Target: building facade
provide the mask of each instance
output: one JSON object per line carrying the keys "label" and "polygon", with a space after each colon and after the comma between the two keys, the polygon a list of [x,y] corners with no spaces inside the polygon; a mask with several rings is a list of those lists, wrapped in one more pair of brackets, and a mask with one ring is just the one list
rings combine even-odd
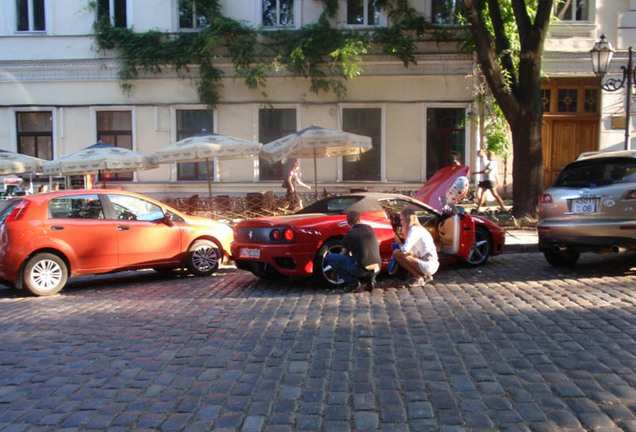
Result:
{"label": "building facade", "polygon": [[[636,1],[631,0],[611,1],[607,0],[591,2],[583,0],[576,0],[569,3],[551,24],[543,58],[543,98],[544,114],[543,137],[544,185],[551,184],[562,167],[583,151],[606,150],[616,150],[625,148],[626,87],[614,92],[602,90],[600,81],[593,73],[589,54],[594,44],[604,34],[616,51],[606,80],[610,78],[619,79],[622,75],[621,66],[628,66],[628,49],[636,43]],[[634,129],[633,114],[628,120],[630,133]],[[630,135],[627,146],[636,148]]]}
{"label": "building facade", "polygon": [[[128,92],[122,90],[120,77],[121,61],[116,51],[97,50],[93,26],[97,19],[107,17],[112,25],[141,33],[153,30],[174,34],[196,31],[209,24],[196,11],[196,3],[173,0],[10,0],[0,3],[0,121],[0,148],[47,159],[64,156],[100,140],[147,154],[203,129],[265,143],[312,124],[372,136],[373,149],[356,160],[341,158],[318,159],[316,172],[312,161],[300,161],[305,182],[316,177],[320,188],[336,192],[363,187],[372,190],[417,190],[433,172],[450,162],[450,152],[457,152],[462,162],[473,166],[476,150],[483,141],[475,102],[479,83],[473,56],[460,51],[457,40],[418,42],[415,63],[405,67],[400,59],[377,51],[364,56],[362,74],[346,82],[346,96],[310,91],[310,79],[279,71],[269,71],[265,90],[246,86],[228,58],[215,58],[215,66],[223,71],[217,104],[212,111],[200,100],[194,81],[166,68],[161,74],[141,73]],[[555,4],[558,20],[551,25],[544,58],[544,151],[546,182],[580,151],[621,147],[624,133],[613,128],[612,119],[620,115],[626,94],[603,92],[591,69],[589,50],[601,34],[605,34],[617,50],[611,73],[620,73],[620,65],[636,35],[636,0],[571,1]],[[319,0],[221,0],[222,14],[259,29],[276,31],[316,24],[326,5]],[[206,167],[199,163],[164,165],[152,170],[110,176],[109,184],[162,198],[207,192]],[[232,194],[271,190],[282,194],[280,183],[286,164],[269,164],[257,158],[214,161],[212,171],[215,193]],[[371,0],[339,0],[337,13],[330,19],[334,28],[365,31],[389,25],[390,17]],[[436,27],[452,33],[460,31],[453,12],[461,3],[456,0],[411,0],[409,4]],[[500,180],[509,187],[511,176],[508,172]]]}

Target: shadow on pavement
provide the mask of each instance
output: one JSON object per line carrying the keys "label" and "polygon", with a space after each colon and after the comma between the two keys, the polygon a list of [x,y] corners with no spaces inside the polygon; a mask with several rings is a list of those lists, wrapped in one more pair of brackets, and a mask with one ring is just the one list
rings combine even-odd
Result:
{"label": "shadow on pavement", "polygon": [[[214,290],[216,295],[224,297],[266,296],[270,297],[296,295],[305,293],[320,292],[326,295],[339,295],[348,294],[342,289],[325,287],[311,278],[283,278],[275,280],[266,280],[260,279],[250,273],[231,266],[224,266],[211,277],[197,277],[177,272],[169,274],[159,273],[152,270],[130,271],[99,275],[78,276],[70,279],[65,289],[55,296],[85,295],[90,292],[106,293],[111,292],[117,294],[124,291],[126,296],[135,297],[146,295],[151,291],[162,291],[170,287],[169,294],[195,298],[206,290]],[[439,284],[458,283],[543,282],[568,279],[588,279],[592,278],[636,276],[636,253],[613,255],[583,254],[575,266],[568,268],[555,268],[548,264],[541,253],[529,253],[521,255],[503,255],[492,258],[484,266],[473,268],[460,263],[444,263],[432,282],[423,289],[432,289]],[[405,285],[405,278],[381,273],[378,279],[377,289],[391,290],[400,289]],[[30,297],[26,291],[17,290],[0,285],[0,298]]]}

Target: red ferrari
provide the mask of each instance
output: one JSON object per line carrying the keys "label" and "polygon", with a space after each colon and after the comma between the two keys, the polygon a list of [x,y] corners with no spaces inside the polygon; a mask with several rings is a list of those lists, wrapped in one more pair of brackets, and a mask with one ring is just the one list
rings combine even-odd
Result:
{"label": "red ferrari", "polygon": [[505,232],[490,220],[467,214],[455,207],[443,205],[443,197],[456,178],[468,174],[469,168],[465,166],[454,166],[441,169],[431,178],[416,196],[428,198],[430,205],[402,194],[364,192],[326,198],[316,202],[293,215],[256,218],[240,222],[235,226],[231,252],[237,268],[250,271],[258,277],[271,279],[283,276],[312,276],[330,286],[338,286],[343,283],[325,263],[324,258],[328,252],[340,252],[341,240],[349,229],[346,220],[346,212],[353,210],[361,212],[362,222],[372,226],[380,242],[383,269],[387,269],[392,253],[392,244],[402,237],[399,215],[404,208],[413,208],[420,221],[432,234],[438,245],[441,260],[461,260],[471,266],[483,265],[490,256],[503,253]]}

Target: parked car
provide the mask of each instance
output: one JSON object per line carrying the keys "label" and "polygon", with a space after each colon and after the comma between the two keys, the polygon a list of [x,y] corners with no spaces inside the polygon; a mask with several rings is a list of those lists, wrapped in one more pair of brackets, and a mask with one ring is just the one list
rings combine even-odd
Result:
{"label": "parked car", "polygon": [[104,273],[124,270],[152,268],[161,271],[183,268],[198,276],[210,275],[218,269],[222,260],[228,258],[232,232],[231,228],[217,221],[183,214],[177,210],[143,195],[120,191],[92,190],[74,190],[37,194],[9,200],[0,211],[0,279],[19,288],[25,288],[35,295],[41,296],[54,294],[63,289],[69,276]]}
{"label": "parked car", "polygon": [[636,249],[636,150],[627,151],[591,152],[580,155],[577,160],[565,166],[558,176],[554,184],[539,197],[539,216],[538,231],[539,247],[550,264],[558,267],[574,265],[582,252],[612,253],[620,253]]}
{"label": "parked car", "polygon": [[[348,229],[346,213],[354,209],[361,213],[362,222],[372,226],[379,240],[383,269],[387,269],[392,253],[392,245],[401,234],[399,215],[404,208],[413,208],[420,221],[432,234],[438,243],[442,259],[462,260],[472,266],[483,265],[490,256],[504,252],[504,231],[489,220],[461,212],[451,213],[438,210],[429,205],[402,194],[364,192],[326,198],[314,203],[293,215],[255,218],[238,223],[234,229],[234,240],[230,249],[237,268],[250,271],[260,278],[277,278],[283,276],[313,276],[329,286],[341,286],[343,282],[323,260],[328,252],[339,253],[342,247],[341,242]],[[439,191],[440,184],[451,182],[453,177],[468,172],[449,167],[429,183]],[[440,194],[424,194],[439,204]]]}

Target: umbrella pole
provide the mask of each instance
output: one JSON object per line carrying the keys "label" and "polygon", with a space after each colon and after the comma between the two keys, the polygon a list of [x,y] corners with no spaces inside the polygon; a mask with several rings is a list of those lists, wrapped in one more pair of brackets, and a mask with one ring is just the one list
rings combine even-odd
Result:
{"label": "umbrella pole", "polygon": [[206,163],[206,167],[208,183],[209,199],[211,211],[214,212],[214,206],[212,194],[212,187],[211,182],[210,171],[209,158],[205,158]]}
{"label": "umbrella pole", "polygon": [[318,199],[318,195],[317,178],[317,164],[316,149],[314,146],[313,153],[314,173],[314,181],[315,195],[315,199]]}

